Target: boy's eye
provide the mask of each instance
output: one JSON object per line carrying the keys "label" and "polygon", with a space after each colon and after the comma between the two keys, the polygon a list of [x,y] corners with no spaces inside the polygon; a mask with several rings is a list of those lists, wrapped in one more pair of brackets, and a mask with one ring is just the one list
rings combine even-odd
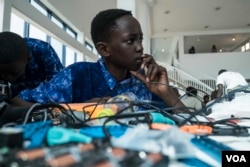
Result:
{"label": "boy's eye", "polygon": [[143,41],[143,37],[142,37],[139,39],[141,43]]}
{"label": "boy's eye", "polygon": [[133,44],[134,40],[135,39],[129,39],[128,41],[127,39],[127,44]]}
{"label": "boy's eye", "polygon": [[134,43],[137,39],[138,41],[138,42],[142,43],[143,39],[142,36],[141,38],[135,39],[136,38],[132,38],[128,40],[127,39],[127,44],[131,44],[130,45]]}

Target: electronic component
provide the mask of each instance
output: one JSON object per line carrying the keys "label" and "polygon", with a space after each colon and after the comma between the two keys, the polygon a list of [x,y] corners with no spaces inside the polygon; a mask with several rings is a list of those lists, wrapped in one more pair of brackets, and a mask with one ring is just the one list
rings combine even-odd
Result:
{"label": "electronic component", "polygon": [[45,135],[46,137],[48,129],[52,126],[52,122],[51,121],[48,121],[44,122],[36,122],[30,123],[23,125],[18,125],[15,127],[23,129],[23,130],[24,148],[27,149],[36,148],[42,146],[44,143]]}
{"label": "electronic component", "polygon": [[5,128],[1,128],[0,131],[0,147],[17,148],[22,148],[23,146],[23,130],[22,128],[6,127]]}

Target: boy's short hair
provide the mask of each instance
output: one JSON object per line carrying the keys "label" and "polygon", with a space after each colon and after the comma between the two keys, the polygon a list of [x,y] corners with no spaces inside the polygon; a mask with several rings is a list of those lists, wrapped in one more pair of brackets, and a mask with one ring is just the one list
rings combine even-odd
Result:
{"label": "boy's short hair", "polygon": [[0,64],[9,64],[14,62],[19,58],[22,56],[28,56],[29,50],[28,52],[28,47],[25,41],[22,37],[15,33],[6,31],[7,32],[1,32],[0,35]]}
{"label": "boy's short hair", "polygon": [[226,72],[228,70],[224,69],[220,69],[222,70],[219,70],[218,75],[220,75],[222,73]]}
{"label": "boy's short hair", "polygon": [[100,12],[95,16],[91,23],[91,34],[92,40],[96,46],[96,43],[102,41],[102,42],[106,42],[109,40],[109,36],[113,29],[114,30],[117,26],[115,20],[125,15],[132,15],[131,11],[129,11],[122,9],[109,9]]}

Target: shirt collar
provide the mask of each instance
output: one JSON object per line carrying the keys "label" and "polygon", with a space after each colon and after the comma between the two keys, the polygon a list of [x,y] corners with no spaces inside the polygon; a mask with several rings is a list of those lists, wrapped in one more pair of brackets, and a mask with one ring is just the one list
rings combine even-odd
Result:
{"label": "shirt collar", "polygon": [[104,78],[106,83],[111,90],[113,90],[117,84],[127,84],[131,82],[132,83],[136,82],[137,80],[133,75],[129,74],[129,77],[126,79],[120,82],[121,83],[117,82],[117,81],[110,73],[106,67],[104,63],[104,61],[101,57],[98,61],[99,65],[100,63],[102,73],[103,73]]}

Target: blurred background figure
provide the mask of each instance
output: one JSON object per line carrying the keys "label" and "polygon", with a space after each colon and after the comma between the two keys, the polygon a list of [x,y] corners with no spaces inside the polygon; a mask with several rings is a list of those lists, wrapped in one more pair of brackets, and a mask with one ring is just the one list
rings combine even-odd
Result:
{"label": "blurred background figure", "polygon": [[211,52],[217,52],[217,48],[214,44],[211,49]]}
{"label": "blurred background figure", "polygon": [[237,72],[229,71],[225,69],[221,69],[220,71],[219,69],[218,75],[216,81],[217,90],[217,94],[216,96],[217,98],[222,96],[223,94],[224,89],[225,89],[225,93],[228,93],[234,89],[238,89],[236,88],[243,86],[247,86],[248,84],[246,80],[243,75]]}
{"label": "blurred background figure", "polygon": [[195,110],[189,110],[192,111],[196,110],[196,111],[201,109],[202,107],[200,99],[197,96],[197,89],[193,87],[190,86],[186,88],[186,95],[181,100],[185,106],[189,108],[193,108]]}
{"label": "blurred background figure", "polygon": [[193,53],[197,52],[195,50],[195,47],[193,46],[189,49],[189,53],[193,54]]}
{"label": "blurred background figure", "polygon": [[204,95],[203,98],[202,107],[205,107],[206,105],[210,100],[210,99],[209,95]]}

